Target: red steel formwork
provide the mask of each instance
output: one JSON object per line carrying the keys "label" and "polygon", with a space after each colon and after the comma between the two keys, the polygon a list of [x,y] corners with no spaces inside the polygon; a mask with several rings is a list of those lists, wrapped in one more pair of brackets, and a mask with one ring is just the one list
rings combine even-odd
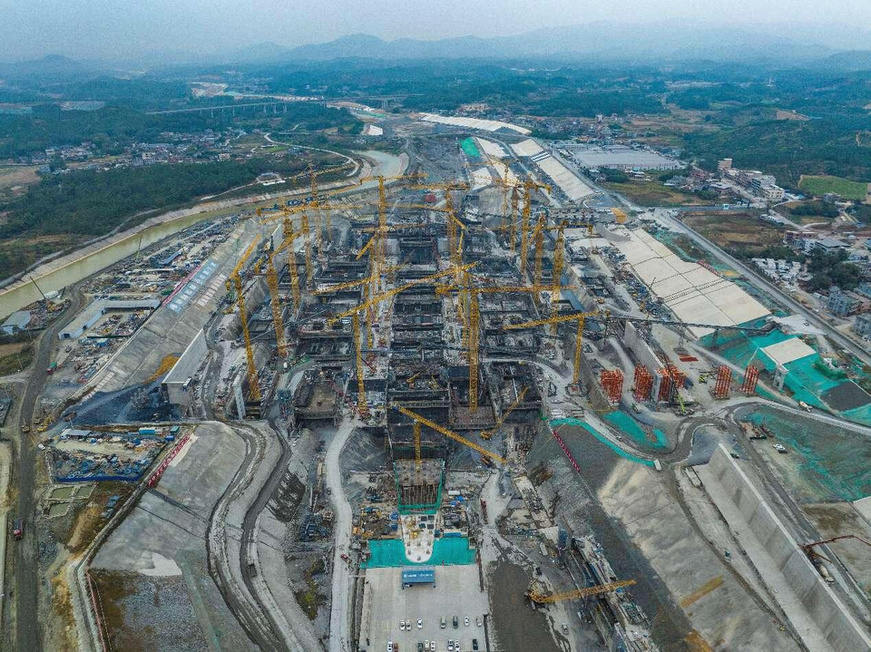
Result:
{"label": "red steel formwork", "polygon": [[755,394],[759,375],[759,367],[748,365],[746,369],[743,383],[741,389],[742,393],[749,395]]}
{"label": "red steel formwork", "polygon": [[651,396],[653,385],[653,378],[646,366],[642,365],[638,365],[635,369],[634,382],[634,398],[639,401],[648,400]]}
{"label": "red steel formwork", "polygon": [[732,372],[728,366],[723,365],[718,367],[717,371],[717,375],[714,393],[715,398],[721,399],[725,399],[729,397],[731,384]]}
{"label": "red steel formwork", "polygon": [[674,364],[671,363],[667,365],[668,372],[671,378],[676,389],[680,389],[684,388],[686,379],[686,375],[677,368]]}
{"label": "red steel formwork", "polygon": [[603,369],[600,375],[600,382],[611,404],[617,404],[619,403],[622,392],[624,378],[622,372],[618,369],[610,371]]}
{"label": "red steel formwork", "polygon": [[667,402],[671,400],[673,389],[673,380],[668,368],[663,367],[658,370],[660,377],[659,393],[657,399],[660,402]]}

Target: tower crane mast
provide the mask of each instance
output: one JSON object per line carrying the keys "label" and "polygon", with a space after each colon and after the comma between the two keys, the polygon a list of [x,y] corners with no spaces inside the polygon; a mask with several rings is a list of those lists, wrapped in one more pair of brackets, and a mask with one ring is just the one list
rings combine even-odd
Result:
{"label": "tower crane mast", "polygon": [[247,319],[241,276],[241,271],[255,250],[260,240],[260,236],[257,236],[248,247],[242,255],[234,268],[231,272],[226,283],[228,291],[232,288],[236,291],[236,301],[239,312],[246,354],[248,384],[249,382],[249,394],[252,400],[257,401],[261,400],[261,394]]}
{"label": "tower crane mast", "polygon": [[[347,310],[332,316],[327,321],[327,325],[331,326],[343,318],[351,317],[355,349],[358,390],[358,412],[365,415],[369,412],[366,402],[364,383],[364,374],[362,356],[362,345],[360,333],[360,314],[375,306],[379,303],[396,295],[408,289],[454,273],[454,269],[449,268],[432,275],[411,281],[396,288],[375,295],[362,303]],[[464,266],[463,270],[472,268],[478,263],[474,263]]]}

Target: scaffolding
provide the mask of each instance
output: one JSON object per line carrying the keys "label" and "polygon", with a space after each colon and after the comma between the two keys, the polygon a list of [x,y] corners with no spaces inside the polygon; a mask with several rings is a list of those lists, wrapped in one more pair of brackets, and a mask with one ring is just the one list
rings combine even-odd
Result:
{"label": "scaffolding", "polygon": [[668,368],[669,367],[662,367],[657,371],[660,377],[659,390],[657,398],[657,402],[671,402],[673,393],[675,390],[673,380]]}
{"label": "scaffolding", "polygon": [[755,395],[759,374],[759,368],[752,365],[748,365],[745,371],[744,381],[741,388],[741,392],[747,395]]}
{"label": "scaffolding", "polygon": [[441,505],[443,489],[444,467],[444,459],[424,459],[419,463],[414,460],[395,460],[394,465],[394,476],[396,484],[398,503],[398,510],[400,514],[435,514]]}
{"label": "scaffolding", "polygon": [[645,365],[639,365],[635,367],[634,384],[634,398],[638,401],[643,401],[647,400],[651,397],[653,386],[653,377]]}
{"label": "scaffolding", "polygon": [[732,372],[731,368],[725,365],[720,365],[717,370],[717,376],[714,391],[714,397],[718,399],[725,399],[729,398],[731,386]]}
{"label": "scaffolding", "polygon": [[614,405],[619,403],[622,393],[624,379],[623,374],[618,368],[614,370],[602,370],[600,377],[600,382],[604,391],[607,396],[610,403]]}

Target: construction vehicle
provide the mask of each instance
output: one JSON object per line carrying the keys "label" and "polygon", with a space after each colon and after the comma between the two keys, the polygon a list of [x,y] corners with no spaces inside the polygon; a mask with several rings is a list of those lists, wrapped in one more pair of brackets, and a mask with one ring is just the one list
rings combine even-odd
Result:
{"label": "construction vehicle", "polygon": [[531,601],[537,604],[551,604],[567,600],[579,599],[583,599],[609,593],[636,584],[636,580],[625,580],[558,593],[552,594],[546,594],[539,592],[533,585],[525,594]]}
{"label": "construction vehicle", "polygon": [[822,560],[832,564],[832,561],[815,550],[815,547],[843,540],[852,539],[856,540],[865,545],[871,547],[871,542],[855,534],[849,534],[845,535],[841,535],[826,539],[807,543],[799,546],[826,582],[833,583],[835,580],[826,567],[822,564]]}
{"label": "construction vehicle", "polygon": [[486,458],[497,462],[501,464],[505,464],[506,460],[500,456],[485,449],[477,444],[446,428],[402,406],[394,404],[392,407],[402,414],[412,419],[414,423],[415,451],[416,461],[420,463],[420,426],[424,425],[435,431],[476,451]]}
{"label": "construction vehicle", "polygon": [[513,330],[525,328],[531,328],[543,325],[554,325],[567,322],[577,321],[577,328],[574,357],[573,384],[577,385],[580,379],[580,368],[581,362],[582,342],[585,320],[589,317],[597,315],[598,311],[591,312],[581,312],[554,316],[549,318],[527,322],[519,324],[510,324],[502,327],[506,330]]}
{"label": "construction vehicle", "polygon": [[[350,309],[335,315],[328,319],[327,325],[331,326],[341,319],[352,317],[352,328],[355,347],[355,354],[358,391],[358,412],[364,416],[368,414],[368,407],[366,403],[364,383],[364,375],[360,329],[360,314],[376,306],[381,302],[394,296],[408,289],[455,273],[452,267],[435,274],[411,281],[396,288],[378,294]],[[478,263],[473,263],[465,266],[461,271],[475,267]]]}
{"label": "construction vehicle", "polygon": [[253,348],[250,337],[241,277],[241,271],[255,250],[260,239],[258,234],[242,255],[226,281],[228,292],[235,288],[236,296],[236,302],[239,312],[246,354],[249,395],[252,400],[256,402],[261,400],[261,393],[259,385],[257,370],[255,364]]}
{"label": "construction vehicle", "polygon": [[520,404],[528,391],[529,388],[525,387],[518,394],[516,398],[506,410],[502,412],[495,425],[491,430],[484,430],[480,433],[481,439],[488,440],[499,430],[513,410]]}

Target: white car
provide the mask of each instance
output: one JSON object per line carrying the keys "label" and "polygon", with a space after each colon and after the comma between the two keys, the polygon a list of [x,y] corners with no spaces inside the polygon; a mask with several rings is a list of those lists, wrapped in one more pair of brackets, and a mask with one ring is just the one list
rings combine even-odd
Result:
{"label": "white car", "polygon": [[387,652],[393,652],[394,648],[394,645],[392,641],[388,641],[387,646]]}
{"label": "white car", "polygon": [[469,627],[470,621],[468,617],[464,617],[464,625]]}
{"label": "white car", "polygon": [[400,620],[399,625],[401,631],[405,631],[406,625],[406,621],[404,620]]}
{"label": "white car", "polygon": [[476,617],[476,625],[479,627],[483,626],[482,625],[482,620],[480,617]]}
{"label": "white car", "polygon": [[430,648],[430,642],[428,639],[424,641],[424,650],[428,651]]}
{"label": "white car", "polygon": [[448,652],[453,652],[454,650],[454,648],[453,641],[449,639],[447,644],[447,648]]}
{"label": "white car", "polygon": [[422,629],[422,619],[418,619],[417,623],[417,627],[418,629]]}

